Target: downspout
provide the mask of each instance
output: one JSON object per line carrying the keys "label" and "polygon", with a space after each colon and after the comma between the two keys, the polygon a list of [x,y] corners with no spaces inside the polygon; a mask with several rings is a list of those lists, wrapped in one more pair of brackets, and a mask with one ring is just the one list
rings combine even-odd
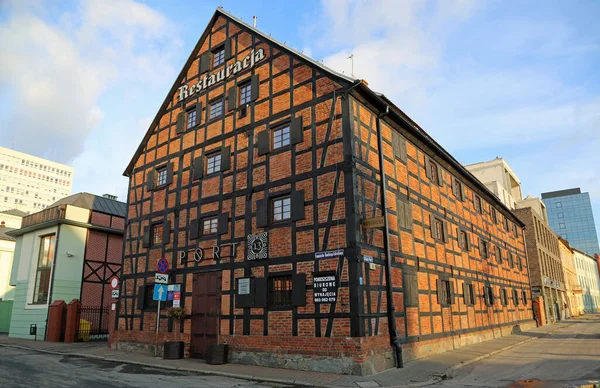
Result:
{"label": "downspout", "polygon": [[386,288],[388,320],[388,326],[391,344],[394,349],[396,356],[396,368],[403,368],[402,348],[399,342],[396,326],[395,313],[395,308],[393,296],[392,269],[392,260],[389,242],[389,234],[387,205],[386,194],[386,177],[384,169],[384,155],[382,142],[381,125],[380,123],[381,119],[389,114],[389,105],[385,105],[385,112],[377,116],[376,126],[379,156],[379,164],[381,179],[381,196],[382,210],[384,222],[384,243],[386,255]]}
{"label": "downspout", "polygon": [[[521,233],[523,238],[526,261],[527,267],[527,272],[528,276],[527,277],[529,282],[531,297],[530,296],[531,304],[532,316],[536,322],[537,327],[541,326],[541,324],[540,318],[542,317],[538,317],[538,320],[535,320],[535,310],[533,300],[533,296],[531,276],[530,272],[531,268],[529,262],[529,258],[527,250],[527,244],[525,236],[525,229],[527,226],[521,228]],[[542,288],[543,290],[543,285]]]}

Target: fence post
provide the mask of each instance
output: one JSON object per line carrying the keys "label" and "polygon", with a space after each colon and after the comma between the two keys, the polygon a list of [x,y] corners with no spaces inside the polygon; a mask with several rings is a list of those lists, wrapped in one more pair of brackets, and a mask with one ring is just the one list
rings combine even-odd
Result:
{"label": "fence post", "polygon": [[79,326],[78,311],[80,307],[80,303],[78,299],[73,299],[67,306],[66,328],[65,333],[65,343],[70,343],[75,342],[76,338],[76,333]]}
{"label": "fence post", "polygon": [[63,313],[66,305],[63,300],[56,300],[50,305],[48,314],[47,333],[46,341],[53,342],[60,342],[60,340],[63,324]]}

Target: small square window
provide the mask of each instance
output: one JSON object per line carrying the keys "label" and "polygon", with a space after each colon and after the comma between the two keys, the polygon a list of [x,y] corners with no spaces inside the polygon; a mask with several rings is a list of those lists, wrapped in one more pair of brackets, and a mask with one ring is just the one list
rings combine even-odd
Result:
{"label": "small square window", "polygon": [[559,212],[558,214],[557,212],[557,217],[560,218],[564,218],[564,214],[563,212]]}
{"label": "small square window", "polygon": [[207,219],[203,221],[203,235],[208,235],[217,233],[218,229],[218,218],[217,217],[213,218]]}
{"label": "small square window", "polygon": [[212,119],[216,118],[222,115],[223,113],[223,98],[219,100],[214,102],[210,104],[210,111],[209,109],[210,114],[209,118]]}
{"label": "small square window", "polygon": [[290,145],[290,128],[289,126],[285,126],[280,128],[273,131],[273,149],[276,149],[281,148],[285,146]]}
{"label": "small square window", "polygon": [[225,51],[224,47],[220,47],[213,51],[213,68],[217,67],[223,64],[225,60]]}
{"label": "small square window", "polygon": [[156,184],[157,187],[161,186],[166,184],[167,180],[167,170],[166,166],[164,166],[157,169]]}
{"label": "small square window", "polygon": [[284,197],[273,200],[273,221],[280,221],[287,220],[291,218],[291,197]]}
{"label": "small square window", "polygon": [[196,124],[197,114],[195,109],[194,109],[187,112],[187,128],[189,129],[195,126]]}
{"label": "small square window", "polygon": [[561,229],[565,229],[566,227],[565,223],[559,223],[559,228]]}
{"label": "small square window", "polygon": [[220,171],[221,167],[221,152],[207,156],[207,172],[206,170],[207,175],[210,174]]}
{"label": "small square window", "polygon": [[158,245],[162,243],[163,228],[163,224],[156,224],[152,226],[151,242],[153,246]]}
{"label": "small square window", "polygon": [[240,95],[239,102],[240,100],[240,106],[243,106],[251,102],[251,83],[249,82],[244,84],[239,87]]}
{"label": "small square window", "polygon": [[269,307],[288,307],[292,306],[292,275],[282,276],[271,277],[269,280],[269,293],[268,297],[269,301]]}
{"label": "small square window", "polygon": [[560,202],[556,202],[556,205],[555,203],[556,208],[561,208],[562,207],[562,203]]}

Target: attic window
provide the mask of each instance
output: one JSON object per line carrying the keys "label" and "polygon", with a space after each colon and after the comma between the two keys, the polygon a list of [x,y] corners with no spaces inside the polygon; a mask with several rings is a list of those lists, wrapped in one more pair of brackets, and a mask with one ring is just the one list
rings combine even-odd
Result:
{"label": "attic window", "polygon": [[225,50],[224,46],[220,46],[220,47],[214,50],[213,53],[213,68],[215,68],[223,64],[225,60]]}

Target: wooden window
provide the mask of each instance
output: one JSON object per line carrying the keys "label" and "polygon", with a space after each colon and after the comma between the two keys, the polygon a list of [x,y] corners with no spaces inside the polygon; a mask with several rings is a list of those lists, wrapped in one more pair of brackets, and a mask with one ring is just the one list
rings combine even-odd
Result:
{"label": "wooden window", "polygon": [[496,259],[498,264],[502,264],[503,262],[502,254],[501,249],[498,245],[496,245],[495,250]]}
{"label": "wooden window", "polygon": [[467,251],[469,251],[469,240],[467,232],[463,230],[460,230],[458,235],[459,241],[459,246],[462,250]]}
{"label": "wooden window", "polygon": [[282,197],[272,200],[272,207],[273,221],[276,222],[291,219],[291,198],[288,196]]}
{"label": "wooden window", "polygon": [[437,184],[439,184],[438,173],[438,166],[433,160],[429,159],[427,160],[428,166],[428,177],[431,182]]}
{"label": "wooden window", "polygon": [[[521,258],[517,255],[516,259],[517,267],[520,270],[518,271],[522,271],[523,267]],[[514,256],[513,257],[514,259]]]}
{"label": "wooden window", "polygon": [[34,293],[32,303],[35,304],[44,304],[48,302],[50,280],[52,268],[55,252],[56,238],[55,234],[40,237],[40,244],[36,274]]}
{"label": "wooden window", "polygon": [[204,235],[208,235],[217,233],[218,231],[219,220],[217,216],[213,218],[205,219],[203,222],[202,234]]}
{"label": "wooden window", "polygon": [[463,291],[464,301],[466,305],[471,306],[475,304],[475,297],[474,286],[470,283],[463,283]]}
{"label": "wooden window", "polygon": [[462,184],[457,178],[453,177],[452,182],[452,187],[453,195],[458,199],[462,201],[463,199],[463,191]]}
{"label": "wooden window", "polygon": [[480,254],[482,259],[487,259],[488,257],[488,242],[482,239],[480,239]]}
{"label": "wooden window", "polygon": [[497,213],[495,208],[491,207],[491,218],[493,223],[496,224],[498,223],[498,218]]}
{"label": "wooden window", "polygon": [[156,169],[156,187],[164,186],[167,182],[167,174],[168,176],[167,166],[162,166]]}
{"label": "wooden window", "polygon": [[418,286],[417,273],[413,271],[405,269],[403,272],[403,284],[402,282],[404,297],[404,301],[405,307],[418,307],[419,303]]}
{"label": "wooden window", "polygon": [[225,48],[223,45],[212,51],[213,61],[213,68],[217,67],[223,64],[225,60]]}
{"label": "wooden window", "polygon": [[221,152],[217,152],[219,153],[214,153],[207,156],[207,167],[206,174],[208,175],[217,172],[221,171],[221,163],[222,157]]}
{"label": "wooden window", "polygon": [[438,219],[434,219],[434,226],[433,226],[435,231],[434,236],[437,240],[444,241],[444,226],[443,221],[442,221]]}
{"label": "wooden window", "polygon": [[196,109],[194,109],[187,112],[187,129],[189,129],[195,126],[196,125],[197,113]]}
{"label": "wooden window", "polygon": [[292,307],[292,275],[287,275],[285,276],[276,276],[269,278],[269,283],[268,306],[271,307]]}
{"label": "wooden window", "polygon": [[143,289],[143,307],[141,307],[145,310],[152,310],[156,311],[158,307],[158,301],[154,300],[154,285],[150,284],[151,285],[146,285]]}
{"label": "wooden window", "polygon": [[290,145],[290,128],[288,124],[286,126],[273,130],[273,149],[278,149]]}
{"label": "wooden window", "polygon": [[481,214],[483,213],[482,208],[481,198],[478,196],[474,194],[474,206],[476,211]]}
{"label": "wooden window", "polygon": [[160,245],[163,239],[163,232],[164,230],[162,222],[161,224],[156,224],[152,226],[151,233],[151,240],[152,246]]}
{"label": "wooden window", "polygon": [[239,86],[239,102],[241,106],[243,106],[251,102],[251,96],[252,86],[250,82],[247,82]]}
{"label": "wooden window", "polygon": [[503,306],[504,306],[508,305],[508,301],[507,292],[505,288],[501,288],[501,302]]}
{"label": "wooden window", "polygon": [[411,206],[410,201],[401,197],[397,197],[397,221],[398,231],[401,228],[412,230],[412,222],[413,224],[412,215],[412,210]]}
{"label": "wooden window", "polygon": [[392,129],[392,146],[395,158],[399,159],[402,161],[407,162],[406,140],[397,131]]}
{"label": "wooden window", "polygon": [[218,99],[220,100],[215,101],[210,104],[209,113],[209,119],[213,119],[222,116],[223,112],[223,99]]}
{"label": "wooden window", "polygon": [[518,228],[516,224],[513,224],[513,230],[515,237],[518,237]]}
{"label": "wooden window", "polygon": [[514,256],[511,251],[510,253],[509,251],[508,256],[508,261],[510,268],[513,268],[514,266]]}
{"label": "wooden window", "polygon": [[484,296],[485,302],[487,306],[493,306],[494,304],[494,297],[493,288],[490,286],[485,286],[484,289]]}
{"label": "wooden window", "polygon": [[519,298],[518,293],[516,289],[513,289],[513,301],[515,306],[519,305]]}
{"label": "wooden window", "polygon": [[506,216],[504,219],[504,223],[505,229],[507,232],[510,232],[510,222],[508,218]]}
{"label": "wooden window", "polygon": [[438,292],[438,303],[443,306],[448,306],[452,304],[453,300],[452,285],[450,279],[443,279],[439,280],[438,287],[439,285]]}
{"label": "wooden window", "polygon": [[527,303],[527,294],[525,290],[522,290],[522,300],[524,305],[528,304]]}

